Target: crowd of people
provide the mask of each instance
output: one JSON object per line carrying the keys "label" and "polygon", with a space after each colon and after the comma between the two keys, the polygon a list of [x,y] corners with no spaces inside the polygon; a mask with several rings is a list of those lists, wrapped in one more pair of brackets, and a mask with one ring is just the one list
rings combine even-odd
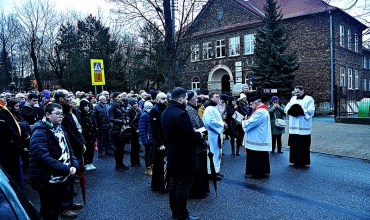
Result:
{"label": "crowd of people", "polygon": [[[240,147],[246,152],[246,161],[245,178],[263,178],[270,173],[269,153],[282,153],[282,134],[287,130],[276,122],[289,116],[289,139],[290,153],[289,162],[296,167],[310,165],[310,146],[312,117],[315,111],[313,98],[304,93],[303,87],[297,85],[290,101],[285,107],[276,96],[272,96],[268,106],[261,101],[257,94],[250,91],[248,86],[244,86],[243,91],[236,97],[211,91],[208,95],[203,95],[177,87],[169,94],[158,91],[120,92],[103,91],[97,95],[78,91],[74,93],[63,89],[50,92],[46,90],[39,94],[35,92],[14,94],[8,93],[0,94],[0,140],[3,144],[0,148],[0,164],[13,180],[21,186],[26,180],[39,194],[41,206],[40,213],[44,219],[58,219],[59,215],[68,218],[76,218],[77,214],[74,210],[83,208],[83,204],[74,201],[75,184],[84,172],[98,169],[94,164],[95,150],[99,158],[113,156],[115,163],[114,170],[120,173],[130,169],[128,164],[124,164],[124,155],[126,143],[130,145],[130,167],[141,167],[140,152],[144,150],[145,158],[144,163],[146,175],[151,176],[151,190],[156,191],[169,192],[169,201],[173,219],[198,219],[189,215],[186,205],[188,198],[204,199],[210,192],[208,178],[222,180],[221,165],[223,143],[229,138],[232,155],[240,156]],[[23,179],[23,173],[29,173],[29,180]]]}

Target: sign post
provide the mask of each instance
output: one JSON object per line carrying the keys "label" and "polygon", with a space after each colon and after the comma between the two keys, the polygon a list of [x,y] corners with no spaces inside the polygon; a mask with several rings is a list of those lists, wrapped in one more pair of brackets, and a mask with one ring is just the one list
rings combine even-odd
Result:
{"label": "sign post", "polygon": [[[92,85],[95,86],[101,85],[103,89],[103,87],[105,84],[105,83],[104,64],[102,59],[90,59],[91,71],[91,75]],[[96,90],[96,87],[95,88]]]}

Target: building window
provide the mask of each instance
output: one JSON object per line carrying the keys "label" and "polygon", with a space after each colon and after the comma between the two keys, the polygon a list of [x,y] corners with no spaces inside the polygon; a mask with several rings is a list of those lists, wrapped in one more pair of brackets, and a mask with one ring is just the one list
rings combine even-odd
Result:
{"label": "building window", "polygon": [[249,34],[244,36],[245,50],[245,54],[250,54],[254,53],[254,42],[255,38],[253,34]]}
{"label": "building window", "polygon": [[348,71],[348,89],[353,89],[353,82],[352,69],[349,68]]}
{"label": "building window", "polygon": [[[367,91],[367,81],[368,80],[364,79],[363,84],[363,91]],[[370,88],[369,87],[369,89],[370,89]]]}
{"label": "building window", "polygon": [[370,69],[370,58],[368,61],[368,65],[369,67],[368,68]]}
{"label": "building window", "polygon": [[355,34],[355,46],[354,44],[355,48],[354,47],[355,51],[355,52],[359,52],[359,41],[358,36],[359,35]]}
{"label": "building window", "polygon": [[347,45],[348,49],[351,49],[352,45],[352,43],[351,45],[352,41],[351,30],[348,30],[347,33],[347,41],[348,39]]}
{"label": "building window", "polygon": [[200,89],[200,79],[198,77],[194,77],[192,80],[192,90],[197,91],[201,90]]}
{"label": "building window", "polygon": [[363,68],[366,69],[367,67],[367,60],[365,56],[363,59]]}
{"label": "building window", "polygon": [[340,86],[346,86],[346,81],[345,72],[345,68],[344,67],[340,67]]}
{"label": "building window", "polygon": [[199,45],[192,45],[191,48],[191,62],[194,62],[199,61]]}
{"label": "building window", "polygon": [[345,47],[345,41],[344,36],[345,38],[344,33],[344,26],[340,25],[340,46]]}
{"label": "building window", "polygon": [[355,89],[359,89],[359,85],[360,87],[359,83],[360,85],[359,76],[359,71],[355,69],[354,71],[355,79]]}
{"label": "building window", "polygon": [[234,37],[229,39],[229,56],[235,56],[240,55],[240,37],[238,36],[239,37]]}
{"label": "building window", "polygon": [[207,43],[203,43],[203,60],[210,59],[211,59],[213,55],[212,48],[212,43],[210,42],[205,42]]}
{"label": "building window", "polygon": [[217,40],[216,43],[216,58],[220,58],[225,57],[226,52],[225,49],[225,40],[223,39],[221,40]]}

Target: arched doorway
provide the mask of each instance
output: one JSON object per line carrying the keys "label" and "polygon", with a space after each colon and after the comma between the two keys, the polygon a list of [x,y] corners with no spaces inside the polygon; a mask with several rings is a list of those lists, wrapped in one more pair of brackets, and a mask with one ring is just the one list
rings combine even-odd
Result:
{"label": "arched doorway", "polygon": [[230,69],[225,65],[220,64],[215,66],[214,66],[210,72],[208,78],[208,87],[209,91],[214,91],[223,94],[223,93],[228,94],[230,94],[231,90],[230,90],[234,85],[234,81],[232,73]]}
{"label": "arched doorway", "polygon": [[221,79],[221,93],[224,94],[230,95],[231,94],[230,85],[230,76],[228,75],[223,75]]}

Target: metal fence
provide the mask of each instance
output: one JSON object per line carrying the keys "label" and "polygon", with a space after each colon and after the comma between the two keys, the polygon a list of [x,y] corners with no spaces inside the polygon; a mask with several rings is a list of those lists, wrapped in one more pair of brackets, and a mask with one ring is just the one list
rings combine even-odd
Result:
{"label": "metal fence", "polygon": [[370,91],[363,91],[355,89],[349,89],[343,86],[334,86],[335,93],[334,104],[334,113],[335,117],[354,117],[352,118],[362,117],[366,118],[370,117]]}

